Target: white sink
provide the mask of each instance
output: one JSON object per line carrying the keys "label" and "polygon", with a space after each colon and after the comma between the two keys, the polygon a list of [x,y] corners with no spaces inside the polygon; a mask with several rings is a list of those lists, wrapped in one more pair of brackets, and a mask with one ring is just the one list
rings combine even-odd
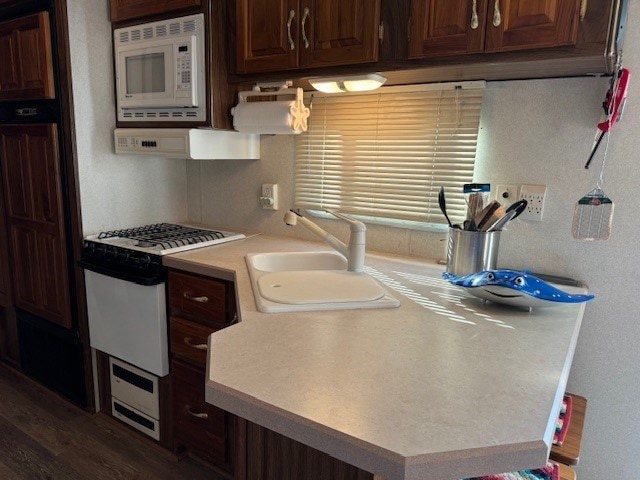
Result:
{"label": "white sink", "polygon": [[280,252],[268,253],[248,254],[246,258],[250,269],[254,269],[266,272],[299,271],[314,270],[347,270],[347,260],[341,255],[336,252],[328,252]]}
{"label": "white sink", "polygon": [[393,308],[399,306],[399,301],[392,297],[377,281],[367,274],[346,271],[347,261],[342,255],[332,252],[276,252],[247,254],[246,259],[258,310],[267,313],[372,308]]}

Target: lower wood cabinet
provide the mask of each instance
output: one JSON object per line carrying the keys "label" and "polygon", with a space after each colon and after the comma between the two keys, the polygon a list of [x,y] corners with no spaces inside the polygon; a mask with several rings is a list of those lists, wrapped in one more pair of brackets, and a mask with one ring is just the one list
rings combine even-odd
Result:
{"label": "lower wood cabinet", "polygon": [[233,467],[232,454],[232,434],[234,419],[231,414],[205,402],[205,371],[182,362],[173,360],[171,364],[172,376],[172,408],[174,445],[179,449],[186,447],[210,460],[218,467],[231,472]]}
{"label": "lower wood cabinet", "polygon": [[374,475],[287,437],[250,422],[246,422],[246,478],[242,480],[373,480]]}

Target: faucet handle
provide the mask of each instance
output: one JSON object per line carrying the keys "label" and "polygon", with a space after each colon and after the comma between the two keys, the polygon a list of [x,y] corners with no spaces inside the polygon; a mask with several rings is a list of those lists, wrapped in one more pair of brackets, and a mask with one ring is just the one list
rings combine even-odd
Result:
{"label": "faucet handle", "polygon": [[345,221],[350,224],[350,228],[352,233],[359,232],[366,232],[366,227],[364,223],[349,216],[333,210],[326,210],[326,212],[341,220]]}

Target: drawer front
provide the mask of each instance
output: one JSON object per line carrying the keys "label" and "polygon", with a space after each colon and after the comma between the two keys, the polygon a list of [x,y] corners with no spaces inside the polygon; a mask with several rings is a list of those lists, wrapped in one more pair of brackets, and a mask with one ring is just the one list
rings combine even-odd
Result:
{"label": "drawer front", "polygon": [[171,313],[194,318],[222,326],[227,322],[225,304],[227,284],[223,281],[171,271],[169,275],[169,298]]}
{"label": "drawer front", "polygon": [[172,401],[174,440],[175,446],[184,446],[199,453],[208,458],[218,466],[227,470],[231,470],[231,441],[232,415],[205,402],[204,383],[205,385],[204,371],[178,361],[172,361]]}
{"label": "drawer front", "polygon": [[177,317],[171,317],[170,322],[171,353],[189,361],[203,368],[206,366],[208,336],[217,329],[193,322]]}

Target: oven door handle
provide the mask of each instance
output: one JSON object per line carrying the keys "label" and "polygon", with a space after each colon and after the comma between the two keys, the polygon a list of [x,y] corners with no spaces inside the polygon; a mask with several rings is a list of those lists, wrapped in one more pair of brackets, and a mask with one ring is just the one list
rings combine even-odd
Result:
{"label": "oven door handle", "polygon": [[164,282],[164,277],[163,273],[159,274],[139,275],[121,270],[116,268],[112,268],[82,259],[78,261],[78,265],[83,268],[90,271],[140,285],[147,286],[151,286],[160,284]]}

